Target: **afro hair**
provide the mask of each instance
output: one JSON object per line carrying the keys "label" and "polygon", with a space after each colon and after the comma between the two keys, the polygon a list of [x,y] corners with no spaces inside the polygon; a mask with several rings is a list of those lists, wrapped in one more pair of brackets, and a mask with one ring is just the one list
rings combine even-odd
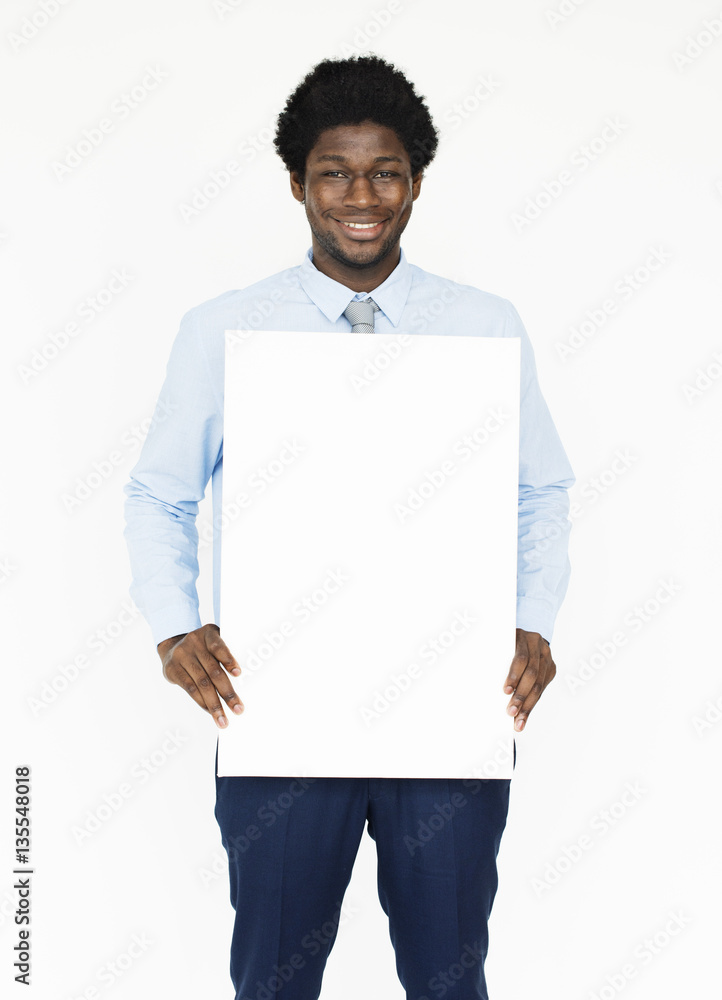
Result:
{"label": "afro hair", "polygon": [[343,125],[354,125],[368,120],[393,130],[408,153],[414,175],[426,168],[435,156],[438,144],[438,134],[423,97],[417,94],[412,83],[394,66],[374,54],[336,60],[325,59],[311,70],[288,98],[284,109],[278,117],[274,146],[288,170],[296,173],[304,180],[307,157],[323,131]]}

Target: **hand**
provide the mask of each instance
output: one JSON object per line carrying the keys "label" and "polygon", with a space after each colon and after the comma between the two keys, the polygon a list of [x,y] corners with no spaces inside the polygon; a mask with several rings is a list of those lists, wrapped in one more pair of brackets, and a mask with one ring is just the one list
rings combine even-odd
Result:
{"label": "hand", "polygon": [[167,680],[184,688],[197,704],[212,715],[219,728],[226,728],[228,722],[219,698],[219,694],[236,714],[243,713],[244,707],[225,672],[235,676],[240,675],[241,669],[220,635],[218,625],[207,624],[191,632],[164,640],[156,646],[162,662],[163,673]]}
{"label": "hand", "polygon": [[504,684],[504,692],[513,695],[507,708],[508,714],[515,716],[514,729],[522,732],[529,714],[538,701],[546,687],[555,678],[556,670],[548,643],[538,632],[530,632],[516,628],[516,651],[508,675]]}

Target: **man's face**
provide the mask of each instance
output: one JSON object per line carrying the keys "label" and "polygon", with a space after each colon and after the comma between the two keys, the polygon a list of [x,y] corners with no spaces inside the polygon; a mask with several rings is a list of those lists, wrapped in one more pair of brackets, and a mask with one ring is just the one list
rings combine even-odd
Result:
{"label": "man's face", "polygon": [[419,196],[422,175],[421,170],[413,177],[409,155],[394,131],[370,121],[357,125],[345,125],[324,131],[307,157],[304,183],[294,171],[291,175],[291,185],[294,196],[305,203],[306,213],[313,236],[314,264],[333,277],[351,270],[378,275],[379,268],[390,273],[398,262],[398,244],[411,214],[413,201]]}

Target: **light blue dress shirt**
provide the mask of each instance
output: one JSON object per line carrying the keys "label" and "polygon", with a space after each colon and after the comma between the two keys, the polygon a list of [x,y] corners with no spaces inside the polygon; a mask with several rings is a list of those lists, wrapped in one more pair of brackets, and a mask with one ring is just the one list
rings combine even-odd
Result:
{"label": "light blue dress shirt", "polygon": [[[155,643],[200,627],[196,582],[198,571],[196,515],[208,483],[212,480],[214,620],[220,626],[220,532],[222,496],[224,355],[225,329],[324,331],[350,332],[350,324],[343,314],[351,298],[363,298],[367,293],[356,293],[316,269],[310,248],[303,262],[241,290],[229,291],[192,309],[183,316],[171,353],[151,427],[125,490],[126,537],[132,572],[131,595],[149,624]],[[375,331],[385,333],[519,337],[521,341],[521,382],[518,526],[517,626],[551,640],[555,619],[569,581],[568,536],[570,526],[568,489],[574,484],[574,476],[538,384],[532,346],[517,312],[507,299],[434,275],[408,263],[402,249],[398,266],[380,286],[371,290],[380,310],[375,316]]]}

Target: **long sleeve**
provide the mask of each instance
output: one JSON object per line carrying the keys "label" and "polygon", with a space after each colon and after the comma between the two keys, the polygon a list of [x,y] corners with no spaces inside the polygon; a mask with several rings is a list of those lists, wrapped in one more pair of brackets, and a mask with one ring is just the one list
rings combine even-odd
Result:
{"label": "long sleeve", "polygon": [[[343,313],[351,291],[315,269],[309,250],[301,266],[285,270],[247,288],[226,293],[189,311],[183,318],[172,349],[151,429],[125,490],[126,535],[133,580],[130,592],[150,626],[156,643],[200,626],[196,583],[198,571],[197,507],[212,476],[214,521],[213,586],[216,621],[220,612],[220,536],[222,479],[224,331],[252,323],[253,329],[349,330]],[[555,619],[567,588],[570,572],[567,550],[570,525],[568,490],[574,483],[574,476],[538,384],[532,346],[518,314],[509,301],[468,286],[460,286],[408,264],[402,250],[399,267],[374,293],[380,308],[376,324],[378,332],[456,333],[521,338],[521,386],[517,590],[517,626],[551,639]]]}
{"label": "long sleeve", "polygon": [[138,460],[125,487],[125,537],[129,553],[132,577],[131,595],[149,624],[156,644],[168,637],[190,631],[200,626],[196,582],[198,575],[198,535],[196,523],[199,502],[203,499],[209,479],[222,454],[223,417],[222,402],[213,379],[201,332],[194,319],[197,310],[192,310],[183,317],[171,351],[164,382],[156,406],[152,422]]}
{"label": "long sleeve", "polygon": [[519,472],[517,580],[517,627],[538,633],[551,642],[555,619],[567,590],[571,569],[568,554],[568,539],[570,528],[568,490],[574,485],[575,477],[539,386],[532,346],[521,320],[513,305],[509,304],[506,335],[521,337],[520,451]]}

